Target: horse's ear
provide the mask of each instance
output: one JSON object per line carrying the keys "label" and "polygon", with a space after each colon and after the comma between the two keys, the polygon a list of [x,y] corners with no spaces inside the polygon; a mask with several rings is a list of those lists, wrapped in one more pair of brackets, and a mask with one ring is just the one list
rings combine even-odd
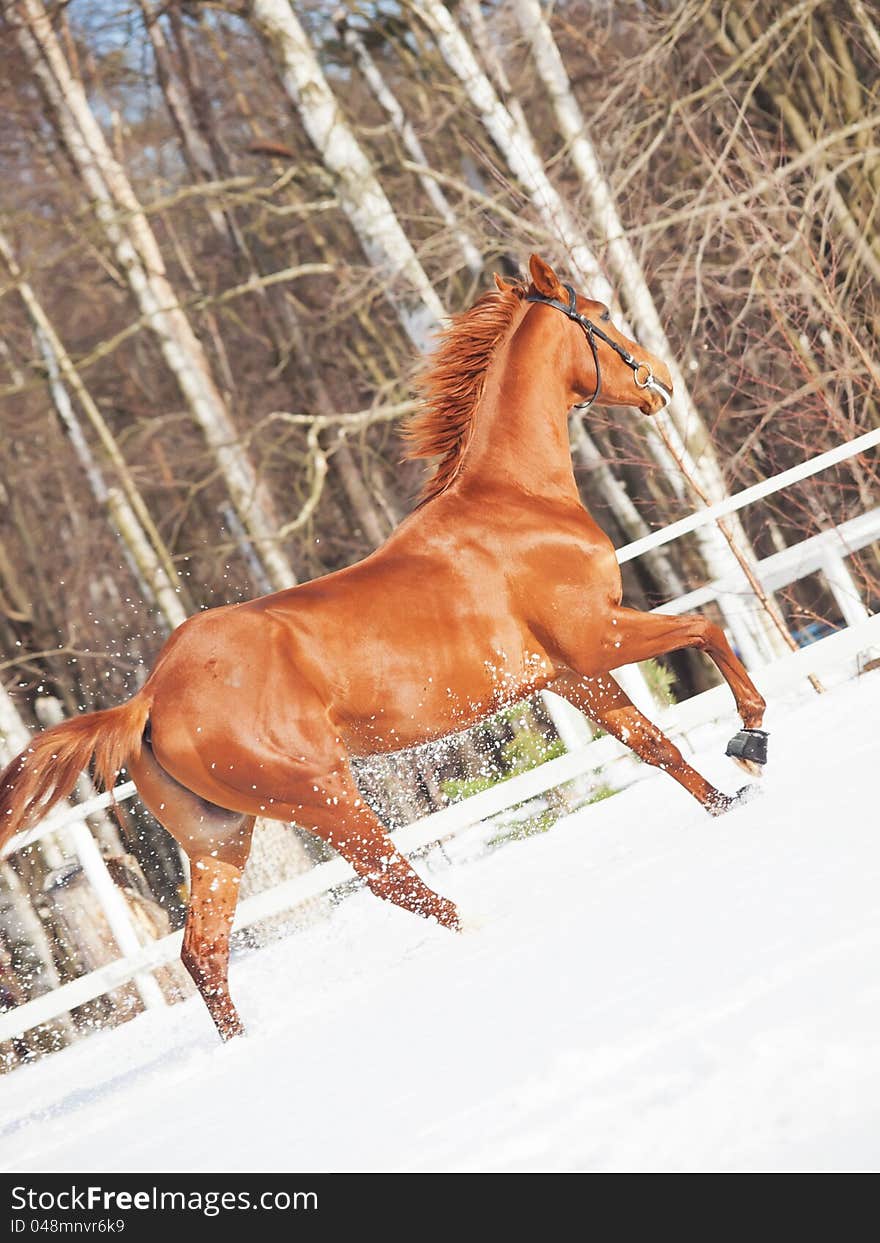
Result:
{"label": "horse's ear", "polygon": [[545,297],[560,299],[564,298],[564,290],[562,284],[551,266],[536,254],[531,254],[529,262],[529,269],[533,283],[538,293]]}
{"label": "horse's ear", "polygon": [[511,293],[521,299],[524,294],[524,290],[521,284],[514,283],[506,281],[502,276],[497,273],[493,273],[493,280],[498,291],[502,293]]}

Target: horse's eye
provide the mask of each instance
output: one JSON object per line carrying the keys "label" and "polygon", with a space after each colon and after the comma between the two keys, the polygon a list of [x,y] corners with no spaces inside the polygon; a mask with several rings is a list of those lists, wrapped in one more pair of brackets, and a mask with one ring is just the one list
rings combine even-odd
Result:
{"label": "horse's eye", "polygon": [[606,309],[600,317],[600,322],[609,322],[611,317],[610,316],[610,311]]}

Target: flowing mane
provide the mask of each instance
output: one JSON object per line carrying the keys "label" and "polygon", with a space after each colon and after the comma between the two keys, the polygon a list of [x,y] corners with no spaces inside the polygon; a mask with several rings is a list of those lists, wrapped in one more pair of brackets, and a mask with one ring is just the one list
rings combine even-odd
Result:
{"label": "flowing mane", "polygon": [[429,358],[414,384],[424,407],[408,420],[403,430],[407,459],[440,458],[422,487],[419,504],[424,504],[444,492],[456,478],[471,434],[475,409],[482,395],[488,366],[497,344],[509,327],[524,292],[523,286],[508,286],[503,289],[487,291],[465,312],[453,317],[442,335],[439,346]]}

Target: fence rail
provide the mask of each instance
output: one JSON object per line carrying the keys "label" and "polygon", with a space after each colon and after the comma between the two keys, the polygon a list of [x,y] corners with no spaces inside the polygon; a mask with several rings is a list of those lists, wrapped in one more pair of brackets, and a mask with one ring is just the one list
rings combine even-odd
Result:
{"label": "fence rail", "polygon": [[[758,579],[766,592],[770,593],[817,572],[822,572],[846,625],[854,625],[870,617],[855,581],[845,564],[848,557],[880,538],[880,506],[841,524],[773,554],[757,563],[755,568]],[[657,607],[654,612],[680,614],[692,611],[728,593],[742,594],[741,580],[730,577],[719,579]]]}
{"label": "fence rail", "polygon": [[617,561],[622,564],[658,547],[662,546],[779,491],[833,466],[880,445],[880,429],[875,429],[795,466],[768,478],[712,505],[696,511],[687,517],[626,545],[617,550]]}

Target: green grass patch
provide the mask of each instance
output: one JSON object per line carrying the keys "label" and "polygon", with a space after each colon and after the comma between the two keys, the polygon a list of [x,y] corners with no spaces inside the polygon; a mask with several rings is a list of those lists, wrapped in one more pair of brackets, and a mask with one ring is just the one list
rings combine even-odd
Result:
{"label": "green grass patch", "polygon": [[[570,812],[564,806],[549,808],[533,816],[506,827],[500,832],[488,840],[487,846],[493,849],[513,841],[521,841],[547,832],[560,819]],[[613,796],[620,791],[606,785],[600,785],[595,788],[587,799],[574,810],[600,802]]]}

